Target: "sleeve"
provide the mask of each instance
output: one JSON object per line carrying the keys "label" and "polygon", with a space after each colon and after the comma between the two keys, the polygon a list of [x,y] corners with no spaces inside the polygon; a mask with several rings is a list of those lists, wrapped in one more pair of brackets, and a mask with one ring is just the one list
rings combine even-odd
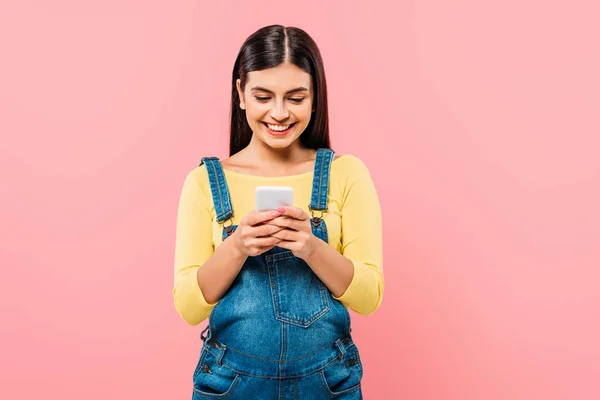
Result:
{"label": "sleeve", "polygon": [[382,301],[384,289],[382,237],[382,220],[380,204],[371,176],[366,166],[360,159],[353,157],[354,162],[348,173],[348,178],[344,192],[341,212],[342,216],[341,253],[351,261],[354,267],[354,274],[351,282],[345,293],[338,297],[334,297],[347,307],[362,315],[370,315],[378,309]]}
{"label": "sleeve", "polygon": [[180,197],[177,213],[174,264],[174,285],[172,293],[175,307],[180,316],[190,325],[197,325],[207,318],[216,304],[209,304],[205,299],[197,282],[197,271],[210,257],[214,251],[212,240],[212,218],[207,197],[203,192],[197,179],[197,169],[189,173],[184,182]]}

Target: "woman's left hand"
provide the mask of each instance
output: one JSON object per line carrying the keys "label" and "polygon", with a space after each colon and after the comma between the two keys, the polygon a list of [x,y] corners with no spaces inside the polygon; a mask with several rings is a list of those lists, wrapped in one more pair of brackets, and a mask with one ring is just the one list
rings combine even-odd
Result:
{"label": "woman's left hand", "polygon": [[316,237],[312,232],[310,216],[300,208],[285,206],[276,210],[283,214],[265,223],[285,228],[271,235],[270,236],[283,240],[277,246],[291,250],[294,255],[305,260],[313,254],[317,246]]}

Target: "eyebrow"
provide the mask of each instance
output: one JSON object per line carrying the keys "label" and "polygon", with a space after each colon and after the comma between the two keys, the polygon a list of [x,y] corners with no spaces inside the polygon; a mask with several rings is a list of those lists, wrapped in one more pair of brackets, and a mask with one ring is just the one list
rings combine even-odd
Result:
{"label": "eyebrow", "polygon": [[[262,87],[256,86],[252,88],[251,87],[251,91],[261,91],[269,93],[274,94],[272,91]],[[294,93],[302,91],[308,91],[308,89],[304,87],[297,87],[299,88],[292,89],[286,92],[286,94]]]}

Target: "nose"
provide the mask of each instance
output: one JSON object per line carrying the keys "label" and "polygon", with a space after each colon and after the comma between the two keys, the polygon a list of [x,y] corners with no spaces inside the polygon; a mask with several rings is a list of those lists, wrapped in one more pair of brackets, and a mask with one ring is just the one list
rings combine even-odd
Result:
{"label": "nose", "polygon": [[271,108],[270,117],[278,121],[283,121],[289,117],[289,112],[285,106],[283,100],[276,100],[272,109]]}

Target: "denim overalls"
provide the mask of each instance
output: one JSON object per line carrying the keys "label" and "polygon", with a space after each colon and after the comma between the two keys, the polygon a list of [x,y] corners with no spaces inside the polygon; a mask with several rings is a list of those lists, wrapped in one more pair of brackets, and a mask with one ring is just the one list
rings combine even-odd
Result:
{"label": "denim overalls", "polygon": [[[347,308],[332,297],[330,291],[314,273],[303,259],[294,256],[290,250],[275,247],[260,255],[248,258],[228,290],[211,312],[208,325],[200,336],[204,342],[193,378],[194,385],[192,399],[214,399],[275,400],[362,399],[361,384],[363,370],[358,351],[351,337],[350,318]],[[313,234],[324,241],[328,241],[327,228],[322,216],[327,210],[330,167],[334,152],[329,149],[318,149],[315,163],[310,208],[312,214],[311,223]],[[215,157],[204,157],[200,165],[206,164],[217,220],[223,227],[223,241],[238,227],[224,224],[234,216],[228,187],[219,159]]]}

